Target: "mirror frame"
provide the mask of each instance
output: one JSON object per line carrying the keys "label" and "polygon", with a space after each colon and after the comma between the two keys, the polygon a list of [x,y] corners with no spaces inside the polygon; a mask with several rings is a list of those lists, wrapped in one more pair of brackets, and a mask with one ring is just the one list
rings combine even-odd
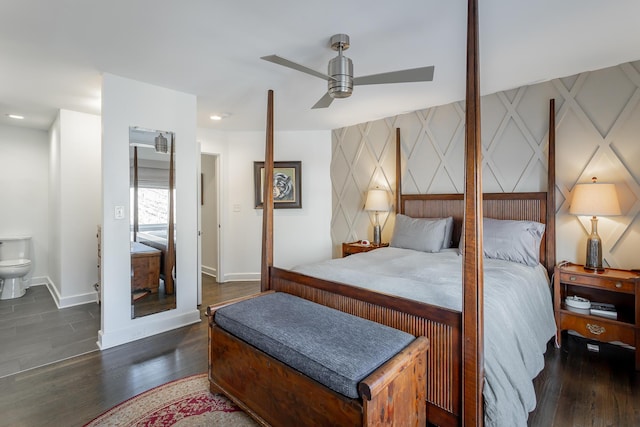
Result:
{"label": "mirror frame", "polygon": [[[175,284],[176,280],[175,221],[175,133],[168,131],[153,130],[132,126],[129,130],[129,147],[133,149],[133,159],[130,154],[130,164],[133,168],[133,175],[130,171],[130,187],[133,191],[133,199],[129,209],[133,220],[131,226],[130,241],[132,254],[131,259],[131,290],[132,294],[131,301],[131,315],[133,319],[177,308]],[[140,233],[138,201],[139,177],[139,154],[137,149],[141,146],[147,146],[157,152],[167,153],[161,149],[168,150],[169,157],[168,186],[168,218],[166,243],[150,244],[149,240],[144,243],[138,242],[138,233]],[[134,265],[134,251],[154,253],[160,252],[162,268],[158,265],[158,276],[161,275],[164,286],[164,296],[157,292],[157,297],[152,300],[148,299],[147,295],[155,295],[150,291],[145,293],[138,298],[134,298],[134,280],[145,272],[143,267],[137,276]],[[132,131],[148,133],[154,136],[155,145],[135,143],[132,138]],[[169,136],[168,142],[165,135]]]}

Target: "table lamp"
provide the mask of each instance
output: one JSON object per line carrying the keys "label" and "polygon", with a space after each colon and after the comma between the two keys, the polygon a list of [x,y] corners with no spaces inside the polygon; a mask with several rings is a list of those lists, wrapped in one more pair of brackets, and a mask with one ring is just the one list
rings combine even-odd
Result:
{"label": "table lamp", "polygon": [[389,210],[389,204],[387,190],[376,188],[368,191],[364,209],[367,211],[375,211],[375,220],[373,240],[373,244],[379,246],[381,242],[381,228],[379,222],[379,212],[385,212]]}
{"label": "table lamp", "polygon": [[586,257],[584,268],[589,270],[600,271],[604,270],[602,263],[602,244],[601,239],[597,232],[597,216],[613,216],[621,214],[620,208],[616,191],[615,185],[607,183],[597,183],[597,177],[592,177],[593,182],[586,184],[578,184],[574,187],[572,200],[569,211],[573,215],[591,215],[592,230],[587,240]]}

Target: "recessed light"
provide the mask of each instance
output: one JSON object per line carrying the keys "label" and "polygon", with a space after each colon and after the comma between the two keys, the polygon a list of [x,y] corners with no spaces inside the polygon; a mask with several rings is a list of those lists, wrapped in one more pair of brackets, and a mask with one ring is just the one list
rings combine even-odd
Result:
{"label": "recessed light", "polygon": [[210,119],[215,121],[219,121],[224,119],[230,116],[230,114],[228,113],[222,113],[218,114],[214,114],[210,116]]}
{"label": "recessed light", "polygon": [[20,115],[12,114],[7,114],[7,118],[8,117],[12,119],[16,119],[20,120],[24,119],[24,116]]}

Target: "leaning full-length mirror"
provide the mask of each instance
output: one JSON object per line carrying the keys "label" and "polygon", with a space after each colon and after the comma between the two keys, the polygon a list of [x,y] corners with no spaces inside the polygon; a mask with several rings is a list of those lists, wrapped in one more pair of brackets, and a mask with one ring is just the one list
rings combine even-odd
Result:
{"label": "leaning full-length mirror", "polygon": [[139,317],[176,308],[176,266],[175,241],[176,237],[175,198],[175,138],[172,132],[144,129],[137,127],[129,127],[130,208],[131,294],[132,318]]}

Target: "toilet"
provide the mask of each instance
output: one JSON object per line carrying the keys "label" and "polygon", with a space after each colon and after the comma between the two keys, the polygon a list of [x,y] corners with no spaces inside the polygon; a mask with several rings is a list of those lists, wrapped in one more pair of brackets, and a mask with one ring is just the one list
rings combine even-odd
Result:
{"label": "toilet", "polygon": [[25,278],[29,273],[31,269],[30,249],[31,237],[25,236],[23,237],[12,237],[4,238],[0,237],[0,300],[12,299],[21,297],[25,294],[26,290],[24,283]]}

